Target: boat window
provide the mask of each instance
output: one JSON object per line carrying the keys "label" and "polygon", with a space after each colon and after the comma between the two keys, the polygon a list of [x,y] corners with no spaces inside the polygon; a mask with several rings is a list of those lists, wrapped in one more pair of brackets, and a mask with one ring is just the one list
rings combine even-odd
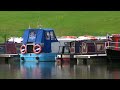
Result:
{"label": "boat window", "polygon": [[36,37],[36,33],[35,30],[31,30],[29,34],[29,37],[28,42],[35,42]]}
{"label": "boat window", "polygon": [[46,39],[46,40],[50,40],[50,33],[48,32],[45,33]]}
{"label": "boat window", "polygon": [[1,54],[5,53],[5,45],[0,45],[0,54]]}
{"label": "boat window", "polygon": [[97,46],[97,51],[104,51],[104,44],[96,44]]}
{"label": "boat window", "polygon": [[53,31],[50,32],[51,40],[55,40],[55,36],[53,32]]}
{"label": "boat window", "polygon": [[27,45],[27,53],[33,53],[33,45]]}
{"label": "boat window", "polygon": [[75,46],[75,42],[71,42],[71,46]]}

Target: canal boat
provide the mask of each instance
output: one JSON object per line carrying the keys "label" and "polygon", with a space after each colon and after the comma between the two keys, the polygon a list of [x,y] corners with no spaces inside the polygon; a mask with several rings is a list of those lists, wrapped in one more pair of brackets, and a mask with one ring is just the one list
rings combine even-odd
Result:
{"label": "canal boat", "polygon": [[83,55],[97,54],[105,54],[105,42],[108,40],[85,40],[81,41],[75,41],[70,43],[70,53],[82,54]]}
{"label": "canal boat", "polygon": [[20,48],[20,61],[55,61],[55,56],[57,55],[57,51],[54,51],[55,43],[57,42],[58,44],[58,41],[55,34],[53,29],[47,28],[42,28],[34,29],[30,28],[30,29],[25,30],[23,35],[23,39],[22,46]]}
{"label": "canal boat", "polygon": [[94,39],[96,40],[83,40],[77,41],[65,42],[65,46],[61,47],[62,49],[60,53],[58,54],[56,58],[59,59],[63,58],[64,59],[69,59],[70,61],[71,58],[75,58],[75,55],[81,56],[82,59],[82,56],[92,56],[90,55],[97,56],[106,56],[106,51],[107,41],[109,40],[106,39],[102,40],[98,40]]}
{"label": "canal boat", "polygon": [[107,40],[80,40],[82,41],[77,41],[65,42],[64,51],[66,50],[65,54],[66,53],[75,54],[80,54],[84,55],[85,53],[85,55],[92,54],[105,54],[106,52],[105,53],[106,44]]}
{"label": "canal boat", "polygon": [[112,40],[108,41],[108,44],[106,49],[107,57],[108,60],[113,60],[111,61],[116,60],[118,61],[120,58],[120,34],[112,34],[111,39]]}
{"label": "canal boat", "polygon": [[4,42],[6,43],[0,43],[0,55],[3,54],[1,55],[6,54],[19,54],[20,52],[19,48],[20,48],[22,44],[20,43],[8,42]]}

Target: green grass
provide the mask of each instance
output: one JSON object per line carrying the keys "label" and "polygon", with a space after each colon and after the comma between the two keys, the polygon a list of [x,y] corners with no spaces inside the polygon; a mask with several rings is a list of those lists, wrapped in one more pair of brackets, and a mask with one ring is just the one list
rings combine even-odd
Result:
{"label": "green grass", "polygon": [[96,35],[94,36],[101,35],[106,35],[107,32],[111,34],[114,33],[120,33],[120,11],[0,11],[0,42],[3,42],[4,40],[4,35],[7,35],[7,37],[14,36],[18,36],[18,37],[22,36],[23,33],[25,29],[29,28],[29,24],[32,28],[36,28],[38,24],[42,24],[44,28],[52,28],[54,29],[57,36],[72,35],[78,36],[87,34],[92,35]]}

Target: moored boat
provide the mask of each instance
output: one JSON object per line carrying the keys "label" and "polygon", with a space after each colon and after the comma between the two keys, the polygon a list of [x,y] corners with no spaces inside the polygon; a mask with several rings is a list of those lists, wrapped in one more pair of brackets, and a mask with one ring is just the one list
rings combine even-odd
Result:
{"label": "moored boat", "polygon": [[52,48],[55,48],[53,47],[52,47],[52,43],[58,42],[58,41],[56,37],[53,29],[43,28],[39,28],[41,29],[29,29],[25,30],[24,34],[23,35],[23,41],[22,45],[23,44],[20,49],[21,53],[20,56],[20,60],[23,61],[55,61],[55,57],[57,54],[57,52],[53,52]]}
{"label": "moored boat", "polygon": [[112,34],[111,39],[111,41],[108,41],[108,45],[106,49],[107,56],[108,60],[115,61],[120,61],[119,58],[120,60],[120,34]]}

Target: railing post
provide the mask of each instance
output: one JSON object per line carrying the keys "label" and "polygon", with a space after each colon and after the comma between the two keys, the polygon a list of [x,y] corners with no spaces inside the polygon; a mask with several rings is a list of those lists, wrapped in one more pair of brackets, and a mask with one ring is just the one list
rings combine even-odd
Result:
{"label": "railing post", "polygon": [[108,48],[110,45],[109,44],[109,40],[108,43]]}
{"label": "railing post", "polygon": [[63,46],[62,51],[63,54],[64,52],[65,46]]}
{"label": "railing post", "polygon": [[68,48],[69,51],[68,52],[70,55],[71,50],[70,52],[70,46],[68,46],[69,50]]}
{"label": "railing post", "polygon": [[108,41],[106,42],[105,43],[105,49],[109,48],[110,46],[110,42]]}
{"label": "railing post", "polygon": [[105,49],[107,49],[106,42],[105,43]]}

